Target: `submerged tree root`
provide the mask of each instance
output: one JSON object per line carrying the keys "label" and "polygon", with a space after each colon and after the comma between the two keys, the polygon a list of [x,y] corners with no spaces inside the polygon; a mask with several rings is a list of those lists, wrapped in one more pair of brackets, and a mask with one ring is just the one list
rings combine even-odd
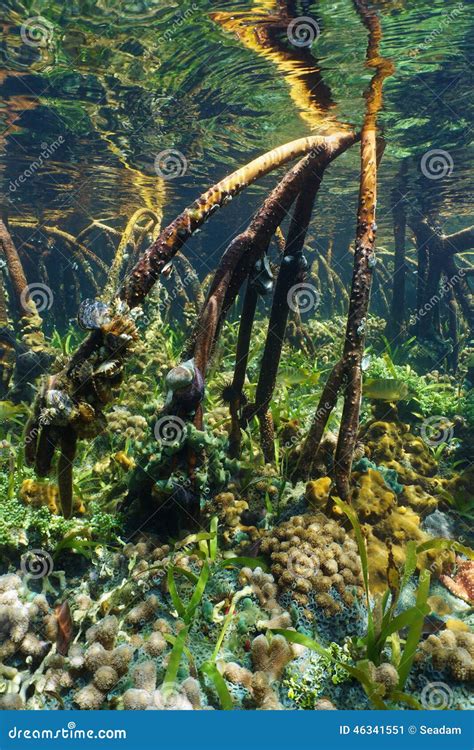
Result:
{"label": "submerged tree root", "polygon": [[[325,169],[330,162],[357,140],[356,134],[340,134],[338,142],[332,137],[324,140],[317,155],[309,154],[294,167],[271,193],[253,219],[248,229],[234,239],[225,252],[211,284],[207,299],[197,323],[193,338],[193,346],[187,354],[194,357],[195,364],[204,377],[214,347],[226,314],[257,261],[265,255],[272,237],[299,193],[300,195],[282,263],[280,286],[277,282],[269,329],[268,342],[263,358],[262,377],[257,388],[257,400],[255,406],[246,405],[243,411],[243,425],[256,414],[261,420],[261,438],[266,460],[271,461],[274,456],[274,437],[271,417],[268,413],[268,407],[274,387],[289,310],[288,295],[291,286],[297,282],[303,269],[300,265],[304,241],[314,199]],[[232,423],[232,453],[237,455],[240,444],[237,423],[242,405],[242,389],[245,372],[249,338],[251,333],[256,301],[248,300],[241,322],[243,328],[237,362],[236,382],[230,395],[230,408]],[[306,194],[302,192],[307,182],[310,186]]]}
{"label": "submerged tree root", "polygon": [[366,111],[361,138],[361,173],[353,272],[350,301],[343,354],[331,373],[321,396],[314,420],[308,435],[303,445],[299,459],[298,469],[308,474],[317,458],[322,436],[329,417],[336,404],[339,393],[343,390],[344,404],[335,457],[335,478],[337,491],[341,498],[349,499],[349,485],[353,454],[357,439],[361,396],[361,364],[365,341],[365,329],[375,257],[374,253],[376,232],[375,216],[378,154],[376,132],[377,115],[382,103],[382,88],[385,78],[393,73],[393,65],[379,55],[381,32],[379,19],[362,0],[357,0],[355,4],[369,33],[366,64],[376,70],[366,94]]}
{"label": "submerged tree root", "polygon": [[[46,383],[38,394],[34,407],[35,416],[28,428],[28,460],[35,463],[38,473],[48,473],[58,443],[61,453],[57,470],[63,510],[66,514],[70,512],[72,487],[72,466],[78,438],[94,436],[103,429],[103,406],[113,398],[113,388],[120,384],[123,361],[136,334],[134,325],[128,313],[129,309],[141,303],[166,265],[178,251],[187,237],[212,214],[213,210],[256,179],[301,154],[308,154],[283,180],[258,213],[247,233],[236,239],[228,249],[214,279],[197,326],[194,344],[195,372],[205,374],[214,343],[224,316],[248,273],[248,268],[241,270],[252,257],[258,257],[266,247],[300,189],[304,178],[310,170],[326,164],[357,140],[355,135],[344,133],[321,138],[309,137],[295,141],[260,157],[214,186],[164,230],[140,259],[122,286],[119,297],[108,305],[88,301],[81,317],[91,332],[76,351],[65,368]],[[202,426],[202,410],[198,402],[194,419],[197,428]],[[114,278],[123,258],[121,252],[116,255]],[[56,405],[59,401],[62,405],[59,411]],[[137,222],[137,215],[130,221]]]}
{"label": "submerged tree root", "polygon": [[237,195],[245,188],[266,174],[296,158],[310,152],[317,156],[320,150],[337,146],[342,137],[354,138],[351,134],[337,133],[326,137],[310,136],[296,140],[275,149],[259,157],[213,186],[175,219],[160,235],[144,254],[125,281],[120,292],[120,297],[132,308],[140,304],[153,286],[164,267],[173,257],[193,233],[205,222],[209,215]]}

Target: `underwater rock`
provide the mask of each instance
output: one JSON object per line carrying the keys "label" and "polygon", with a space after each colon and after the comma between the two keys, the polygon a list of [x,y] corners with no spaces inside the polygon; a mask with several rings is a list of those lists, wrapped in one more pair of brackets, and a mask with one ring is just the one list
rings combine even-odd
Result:
{"label": "underwater rock", "polygon": [[454,530],[454,523],[451,517],[439,510],[436,510],[423,519],[422,530],[434,537],[441,537],[449,539],[455,539]]}

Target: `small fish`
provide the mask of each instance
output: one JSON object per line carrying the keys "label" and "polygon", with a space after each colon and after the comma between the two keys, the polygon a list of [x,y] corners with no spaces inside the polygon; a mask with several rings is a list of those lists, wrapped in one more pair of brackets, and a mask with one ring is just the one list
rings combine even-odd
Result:
{"label": "small fish", "polygon": [[317,385],[320,379],[320,373],[316,372],[312,372],[305,369],[297,371],[284,371],[280,373],[277,379],[279,383],[287,386],[303,385],[301,384],[312,385]]}
{"label": "small fish", "polygon": [[384,378],[367,379],[363,384],[363,394],[366,398],[374,400],[380,400],[389,402],[403,400],[407,398],[409,391],[408,386],[402,381],[394,379]]}
{"label": "small fish", "polygon": [[20,415],[25,414],[27,410],[25,406],[21,404],[15,404],[10,401],[0,401],[0,420],[7,420],[11,419],[16,416]]}

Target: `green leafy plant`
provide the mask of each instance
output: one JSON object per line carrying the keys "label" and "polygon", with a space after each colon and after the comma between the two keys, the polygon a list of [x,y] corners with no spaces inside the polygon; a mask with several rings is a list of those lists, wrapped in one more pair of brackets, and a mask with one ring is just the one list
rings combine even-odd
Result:
{"label": "green leafy plant", "polygon": [[[212,573],[232,566],[261,567],[266,571],[267,567],[264,561],[257,558],[240,557],[218,560],[218,518],[213,516],[210,525],[210,531],[191,535],[174,547],[176,551],[184,546],[197,545],[196,553],[203,561],[199,576],[176,565],[171,565],[167,572],[167,581],[170,597],[177,614],[185,622],[177,637],[166,636],[173,646],[163,682],[165,688],[176,683],[178,671],[184,653],[190,661],[192,657],[186,647],[186,643],[196,611],[201,602]],[[225,618],[211,658],[200,667],[200,671],[211,680],[224,710],[233,709],[233,702],[225,682],[216,667],[216,662],[227,631],[232,621],[238,600],[242,598],[243,592],[239,591],[234,595]],[[177,577],[183,576],[194,585],[194,590],[188,601],[184,602],[178,591]],[[250,593],[244,589],[245,594]]]}
{"label": "green leafy plant", "polygon": [[399,365],[406,362],[412,348],[413,344],[416,340],[416,336],[413,336],[395,346],[389,341],[385,335],[381,335],[380,338],[384,346],[383,356],[389,368],[395,373],[394,365]]}
{"label": "green leafy plant", "polygon": [[389,587],[383,596],[378,598],[372,607],[369,586],[368,558],[364,537],[356,513],[349,505],[337,498],[336,503],[349,519],[354,530],[361,561],[368,616],[368,627],[366,635],[361,640],[366,658],[377,666],[382,662],[388,639],[394,634],[398,634],[405,628],[409,628],[404,650],[399,661],[396,665],[399,675],[399,687],[403,687],[405,683],[412,665],[416,649],[421,636],[424,618],[430,611],[427,601],[429,595],[430,575],[426,570],[420,574],[419,585],[414,606],[397,615],[395,614],[402,593],[415,571],[417,563],[417,548],[415,542],[408,542],[406,550],[406,559],[403,574],[400,576],[395,566],[389,564],[388,581]]}

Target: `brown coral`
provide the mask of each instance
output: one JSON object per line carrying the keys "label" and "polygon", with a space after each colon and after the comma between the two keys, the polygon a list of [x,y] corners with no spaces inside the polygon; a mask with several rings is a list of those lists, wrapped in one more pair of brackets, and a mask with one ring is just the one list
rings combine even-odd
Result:
{"label": "brown coral", "polygon": [[458,681],[471,682],[474,678],[474,634],[469,632],[455,631],[446,629],[437,635],[431,635],[421,644],[414,659],[418,662],[422,662],[430,657],[435,669],[441,671],[449,671],[453,678]]}
{"label": "brown coral", "polygon": [[[400,506],[395,506],[388,516],[373,526],[365,525],[364,530],[366,536],[368,553],[370,585],[372,590],[381,592],[386,590],[388,558],[388,547],[390,546],[394,561],[399,568],[403,568],[407,541],[414,541],[420,544],[429,540],[430,536],[421,529],[421,519],[411,508]],[[454,553],[449,550],[428,550],[418,555],[418,569],[428,568],[434,573],[439,574],[454,560]]]}
{"label": "brown coral", "polygon": [[424,490],[423,488],[417,485],[405,485],[400,496],[400,501],[403,505],[407,505],[414,509],[419,514],[424,516],[437,509],[438,503],[438,499]]}
{"label": "brown coral", "polygon": [[270,683],[280,678],[286,666],[294,657],[291,647],[284,637],[280,635],[276,635],[269,641],[266,636],[262,634],[253,639],[251,647],[252,662],[257,672],[265,672],[268,676]]}
{"label": "brown coral", "polygon": [[317,604],[329,615],[340,611],[340,605],[331,592],[337,591],[344,602],[350,606],[354,600],[354,596],[362,596],[362,585],[361,568],[356,543],[350,538],[342,527],[322,514],[315,515],[307,514],[299,516],[295,516],[274,529],[262,542],[261,552],[270,556],[272,572],[281,590],[290,592],[295,600],[305,607],[309,601],[309,594],[313,591]]}
{"label": "brown coral", "polygon": [[250,585],[260,604],[263,609],[272,614],[277,615],[283,611],[277,601],[278,590],[272,575],[263,571],[260,567],[253,569],[245,567],[241,570],[239,577],[240,583],[244,585]]}

